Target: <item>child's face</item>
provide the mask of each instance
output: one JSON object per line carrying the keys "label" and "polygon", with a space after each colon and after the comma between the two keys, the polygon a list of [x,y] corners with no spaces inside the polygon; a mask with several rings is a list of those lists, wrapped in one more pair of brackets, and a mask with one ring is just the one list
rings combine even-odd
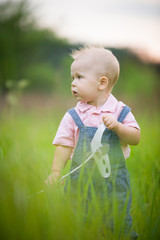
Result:
{"label": "child's face", "polygon": [[73,80],[71,84],[71,90],[74,97],[79,101],[85,101],[89,104],[95,105],[99,93],[98,88],[99,81],[98,80],[98,76],[96,72],[97,71],[94,71],[91,59],[88,59],[91,57],[79,57],[81,58],[77,59],[72,63],[71,68],[71,75]]}

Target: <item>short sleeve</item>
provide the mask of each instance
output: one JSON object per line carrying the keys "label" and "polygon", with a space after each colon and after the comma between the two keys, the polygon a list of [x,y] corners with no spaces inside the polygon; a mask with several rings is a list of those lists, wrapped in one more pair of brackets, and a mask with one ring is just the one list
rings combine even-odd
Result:
{"label": "short sleeve", "polygon": [[[126,115],[126,116],[123,121],[122,123],[126,126],[130,127],[134,127],[140,130],[140,128],[134,116],[131,111]],[[118,117],[125,106],[126,106],[123,102],[119,101],[118,104],[116,111],[116,116],[118,119]]]}
{"label": "short sleeve", "polygon": [[55,145],[61,145],[66,146],[73,147],[75,146],[74,133],[74,122],[72,118],[68,112],[67,112],[62,119],[59,126],[55,137],[52,144]]}
{"label": "short sleeve", "polygon": [[130,127],[134,127],[140,130],[140,128],[136,120],[135,119],[135,118],[132,113],[133,112],[129,112],[125,118],[123,122],[124,125]]}

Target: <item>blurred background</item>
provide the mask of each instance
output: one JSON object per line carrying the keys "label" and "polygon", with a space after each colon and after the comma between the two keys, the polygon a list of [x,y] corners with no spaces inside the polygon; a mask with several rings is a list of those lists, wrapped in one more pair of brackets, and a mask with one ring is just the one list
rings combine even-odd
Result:
{"label": "blurred background", "polygon": [[[87,44],[100,45],[110,49],[116,56],[120,63],[120,78],[113,90],[115,97],[130,106],[141,128],[141,140],[137,147],[131,146],[131,156],[126,162],[130,174],[133,197],[133,203],[131,211],[133,218],[133,225],[142,240],[160,239],[160,215],[158,209],[160,209],[160,149],[159,142],[160,130],[159,126],[160,120],[159,102],[160,97],[160,0],[51,0],[0,0],[0,215],[0,236],[4,239],[50,239],[104,239],[100,230],[102,226],[96,215],[93,214],[93,225],[89,228],[84,226],[84,220],[80,225],[81,204],[79,210],[79,214],[71,214],[70,203],[66,206],[61,196],[63,185],[57,190],[43,184],[45,180],[51,172],[54,150],[52,143],[61,119],[66,111],[75,105],[75,101],[71,95],[70,88],[71,79],[70,72],[70,67],[72,60],[69,55],[72,50]],[[69,172],[71,160],[67,164],[62,174]],[[41,189],[45,189],[45,193],[36,195]]]}
{"label": "blurred background", "polygon": [[158,106],[159,98],[160,78],[160,2],[156,0],[141,0],[137,1],[133,0],[122,0],[118,1],[104,0],[95,1],[87,0],[76,1],[72,0],[65,1],[65,0],[54,1],[48,0],[44,1],[40,0],[26,0],[22,1],[14,0],[10,1],[2,0],[0,2],[0,103],[1,111],[5,104],[14,106],[20,103],[24,108],[37,107],[44,108],[53,106],[58,103],[62,102],[62,105],[67,102],[70,107],[71,101],[70,84],[70,65],[72,61],[69,55],[71,50],[87,44],[100,45],[110,49],[116,56],[120,63],[121,69],[120,78],[114,89],[114,94],[123,101],[127,101],[131,102],[131,107],[142,109],[147,106],[152,108]]}

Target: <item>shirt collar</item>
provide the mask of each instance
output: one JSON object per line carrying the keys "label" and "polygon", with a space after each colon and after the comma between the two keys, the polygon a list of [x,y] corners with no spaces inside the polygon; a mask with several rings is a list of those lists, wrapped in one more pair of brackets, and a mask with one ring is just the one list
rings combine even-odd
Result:
{"label": "shirt collar", "polygon": [[110,94],[106,102],[101,107],[97,108],[95,106],[87,104],[86,102],[78,102],[76,106],[81,112],[84,112],[90,109],[94,109],[92,110],[96,113],[107,112],[111,112],[111,113],[115,112],[118,101],[116,99],[112,94]]}

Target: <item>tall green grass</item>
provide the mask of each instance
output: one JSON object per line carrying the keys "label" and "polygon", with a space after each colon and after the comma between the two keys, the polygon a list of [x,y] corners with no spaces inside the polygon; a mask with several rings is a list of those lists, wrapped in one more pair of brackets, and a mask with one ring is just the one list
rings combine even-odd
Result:
{"label": "tall green grass", "polygon": [[[112,236],[106,229],[101,219],[101,214],[95,200],[93,207],[94,212],[90,212],[91,221],[87,223],[83,222],[82,209],[80,205],[74,210],[73,205],[63,192],[63,186],[59,185],[53,186],[45,186],[44,182],[51,170],[54,149],[52,142],[62,115],[56,111],[52,113],[45,112],[44,114],[37,112],[16,112],[6,112],[1,115],[0,122],[0,236],[4,239],[87,239],[119,239],[117,235]],[[139,115],[138,119],[142,132],[141,143],[137,146],[132,148],[131,155],[127,162],[127,166],[130,173],[133,197],[132,207],[131,211],[133,219],[133,225],[135,230],[140,235],[140,239],[159,239],[160,235],[160,166],[159,129],[160,115],[155,113],[151,116],[148,114]],[[65,169],[62,174],[69,172],[70,160]],[[44,193],[33,195],[38,192],[44,188]]]}

